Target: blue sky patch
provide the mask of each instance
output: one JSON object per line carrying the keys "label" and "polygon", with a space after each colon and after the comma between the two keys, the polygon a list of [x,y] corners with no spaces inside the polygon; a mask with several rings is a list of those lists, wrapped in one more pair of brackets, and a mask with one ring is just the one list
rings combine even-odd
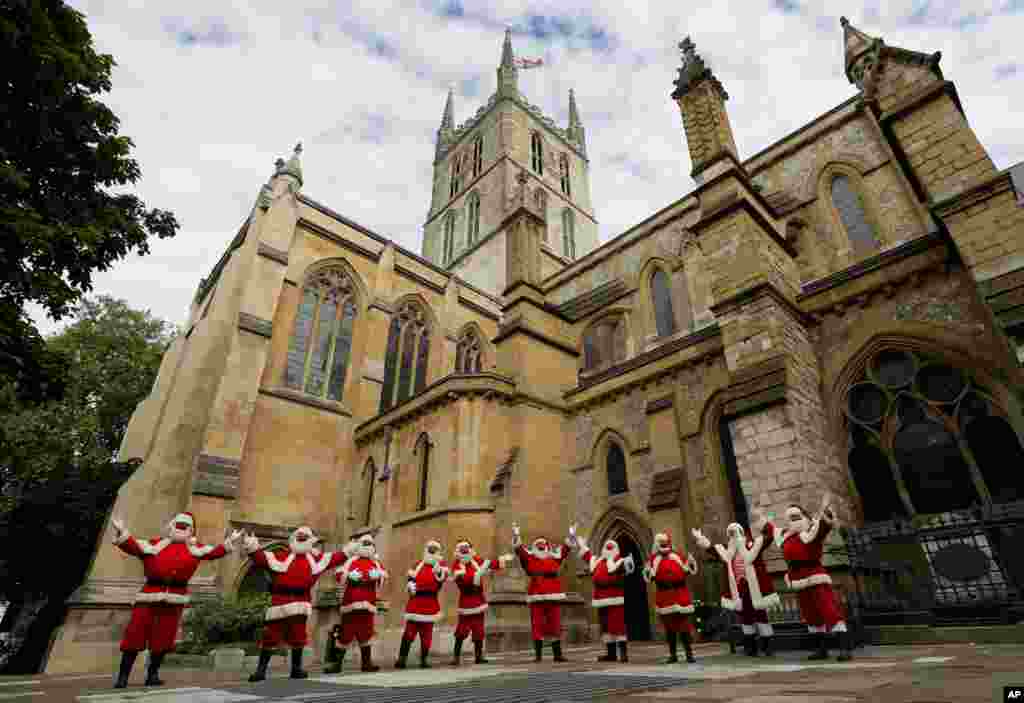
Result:
{"label": "blue sky patch", "polygon": [[774,0],[773,4],[775,8],[785,14],[795,14],[800,12],[800,4],[794,0]]}
{"label": "blue sky patch", "polygon": [[1011,63],[998,66],[994,69],[995,80],[1003,80],[1017,76],[1020,72],[1020,65],[1015,63]]}
{"label": "blue sky patch", "polygon": [[232,31],[222,19],[204,20],[197,22],[178,17],[168,17],[161,20],[162,29],[167,33],[173,35],[175,42],[182,47],[211,47],[220,48],[237,44],[241,38],[240,34]]}

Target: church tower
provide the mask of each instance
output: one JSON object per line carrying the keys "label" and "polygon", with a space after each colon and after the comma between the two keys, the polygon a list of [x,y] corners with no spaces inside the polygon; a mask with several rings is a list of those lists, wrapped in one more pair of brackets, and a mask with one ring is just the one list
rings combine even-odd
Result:
{"label": "church tower", "polygon": [[455,127],[453,91],[449,91],[437,135],[431,204],[424,228],[423,256],[489,293],[501,296],[506,284],[504,232],[520,184],[517,178],[521,172],[530,177],[530,191],[536,191],[534,206],[546,215],[546,230],[542,245],[541,276],[547,276],[598,247],[598,229],[591,200],[585,132],[573,92],[569,90],[569,119],[567,129],[561,129],[518,91],[518,73],[511,41],[511,30],[506,31],[497,72],[497,88],[488,101],[467,121]]}

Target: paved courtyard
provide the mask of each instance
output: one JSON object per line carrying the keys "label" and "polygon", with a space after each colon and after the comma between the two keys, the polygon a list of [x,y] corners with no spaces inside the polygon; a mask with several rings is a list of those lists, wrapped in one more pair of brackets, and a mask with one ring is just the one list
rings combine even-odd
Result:
{"label": "paved courtyard", "polygon": [[662,645],[632,645],[630,664],[612,666],[594,661],[604,649],[597,646],[568,650],[568,664],[534,663],[528,652],[491,656],[492,665],[472,666],[470,656],[459,670],[445,666],[446,655],[434,655],[435,669],[394,671],[386,661],[384,670],[373,675],[354,671],[332,676],[313,671],[308,681],[291,681],[282,667],[266,682],[250,684],[238,673],[167,669],[162,674],[168,685],[162,688],[142,688],[142,669],[138,666],[129,689],[112,691],[111,677],[77,676],[0,680],[0,700],[64,703],[354,703],[361,700],[376,703],[472,703],[580,703],[584,701],[612,701],[619,703],[663,703],[674,700],[696,703],[947,703],[1001,701],[1002,686],[1024,681],[1024,645],[931,645],[907,647],[870,647],[858,650],[854,662],[804,662],[805,652],[783,652],[774,657],[753,659],[724,653],[721,645],[701,645],[697,650],[698,664],[658,665],[665,653]]}

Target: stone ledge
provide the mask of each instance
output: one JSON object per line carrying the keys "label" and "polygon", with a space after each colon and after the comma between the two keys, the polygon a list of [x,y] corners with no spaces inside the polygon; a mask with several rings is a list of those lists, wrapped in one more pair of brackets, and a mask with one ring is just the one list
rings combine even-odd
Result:
{"label": "stone ledge", "polygon": [[493,513],[496,509],[493,503],[470,503],[452,504],[436,508],[429,509],[404,516],[392,522],[391,527],[397,527],[407,525],[437,517],[453,513],[482,513],[486,512]]}
{"label": "stone ledge", "polygon": [[351,418],[352,414],[343,404],[331,401],[327,401],[307,395],[295,390],[278,387],[260,387],[259,393],[265,395],[315,408],[338,415]]}

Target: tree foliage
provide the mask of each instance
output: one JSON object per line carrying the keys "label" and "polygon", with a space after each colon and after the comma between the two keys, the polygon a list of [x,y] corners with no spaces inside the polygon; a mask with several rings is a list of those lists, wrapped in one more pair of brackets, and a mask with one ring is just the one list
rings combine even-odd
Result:
{"label": "tree foliage", "polygon": [[56,352],[47,349],[25,311],[26,303],[40,303],[54,320],[63,319],[82,296],[92,290],[92,272],[103,271],[132,252],[147,254],[149,236],[173,237],[179,225],[171,212],[147,209],[137,196],[108,190],[136,183],[141,175],[137,163],[128,156],[134,142],[118,134],[119,120],[109,108],[94,97],[111,89],[110,75],[115,62],[110,55],[96,53],[83,15],[58,0],[1,0],[0,5],[0,148],[0,259],[4,264],[0,269],[0,380],[17,380],[16,391],[22,400],[58,398],[63,386],[60,371],[68,366]]}

